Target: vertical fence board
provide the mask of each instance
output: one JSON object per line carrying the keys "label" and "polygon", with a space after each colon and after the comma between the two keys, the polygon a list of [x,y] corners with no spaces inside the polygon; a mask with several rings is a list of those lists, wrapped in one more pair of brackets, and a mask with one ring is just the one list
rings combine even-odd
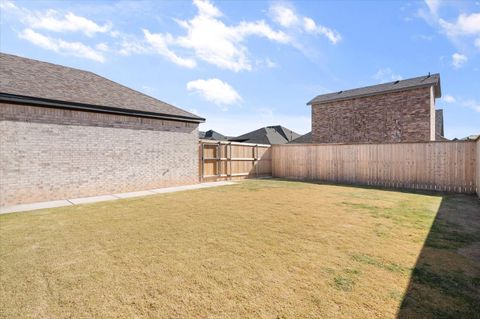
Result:
{"label": "vertical fence board", "polygon": [[277,177],[304,180],[315,180],[344,183],[372,185],[396,188],[403,188],[472,193],[480,193],[478,189],[480,185],[480,141],[451,141],[449,142],[432,142],[418,143],[338,145],[334,144],[311,144],[277,145],[272,146],[272,176]]}

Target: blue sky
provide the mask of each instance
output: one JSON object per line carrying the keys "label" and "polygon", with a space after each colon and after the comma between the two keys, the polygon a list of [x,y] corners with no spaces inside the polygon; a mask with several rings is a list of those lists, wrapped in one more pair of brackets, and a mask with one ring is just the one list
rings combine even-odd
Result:
{"label": "blue sky", "polygon": [[305,103],[319,94],[432,73],[440,73],[443,97],[437,101],[437,108],[444,108],[446,137],[461,137],[480,132],[480,1],[340,1],[306,1],[298,2],[276,1],[209,1],[178,2],[142,1],[23,1],[1,0],[1,51],[91,71],[205,117],[207,121],[200,129],[214,129],[226,135],[238,135],[263,126],[280,124],[304,134],[310,130],[310,109]]}

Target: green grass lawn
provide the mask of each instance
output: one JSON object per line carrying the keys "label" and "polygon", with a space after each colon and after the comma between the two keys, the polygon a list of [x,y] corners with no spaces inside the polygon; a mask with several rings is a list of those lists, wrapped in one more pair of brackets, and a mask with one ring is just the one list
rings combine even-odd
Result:
{"label": "green grass lawn", "polygon": [[480,201],[474,196],[456,195],[419,194],[355,187],[325,185],[273,180],[249,180],[236,185],[69,207],[0,216],[0,317],[5,318],[249,318],[476,318],[480,313]]}

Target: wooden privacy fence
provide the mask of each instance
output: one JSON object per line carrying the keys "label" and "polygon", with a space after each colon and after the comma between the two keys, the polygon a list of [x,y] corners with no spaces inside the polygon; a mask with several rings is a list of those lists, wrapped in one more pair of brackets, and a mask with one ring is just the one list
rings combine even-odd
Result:
{"label": "wooden privacy fence", "polygon": [[220,141],[200,140],[199,145],[199,152],[200,156],[199,163],[200,182],[239,178],[254,177],[271,176],[271,154],[270,145],[231,142],[225,141]]}
{"label": "wooden privacy fence", "polygon": [[276,145],[272,147],[272,176],[292,179],[311,180],[404,188],[458,192],[465,193],[476,193],[480,172],[480,149],[480,141],[452,141],[450,142],[436,142],[414,143],[345,145],[336,144],[300,144]]}

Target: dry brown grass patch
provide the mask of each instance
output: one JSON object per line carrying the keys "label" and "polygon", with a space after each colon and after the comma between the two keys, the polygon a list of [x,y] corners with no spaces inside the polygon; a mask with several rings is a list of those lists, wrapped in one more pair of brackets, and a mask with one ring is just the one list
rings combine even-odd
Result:
{"label": "dry brown grass patch", "polygon": [[[93,317],[110,318],[153,317],[172,318],[392,318],[406,314],[436,313],[432,305],[419,305],[419,290],[432,298],[445,297],[440,309],[443,314],[467,313],[474,290],[469,290],[457,296],[434,285],[438,274],[449,274],[450,268],[424,268],[415,275],[422,280],[412,281],[412,270],[418,266],[417,258],[426,251],[423,247],[442,202],[442,196],[398,192],[373,189],[270,180],[250,180],[237,185],[132,199],[0,216],[0,316],[6,318],[20,317],[27,318]],[[474,229],[465,235],[463,227],[448,221],[458,233],[432,239],[430,244],[447,246],[443,248],[429,247],[434,252],[424,258],[458,259],[447,266],[456,270],[465,268],[464,279],[478,278],[479,265],[456,252],[477,239]],[[465,196],[460,199],[463,207],[479,208],[472,197]],[[416,302],[407,303],[399,310],[407,297]],[[420,288],[411,291],[412,284]]]}

